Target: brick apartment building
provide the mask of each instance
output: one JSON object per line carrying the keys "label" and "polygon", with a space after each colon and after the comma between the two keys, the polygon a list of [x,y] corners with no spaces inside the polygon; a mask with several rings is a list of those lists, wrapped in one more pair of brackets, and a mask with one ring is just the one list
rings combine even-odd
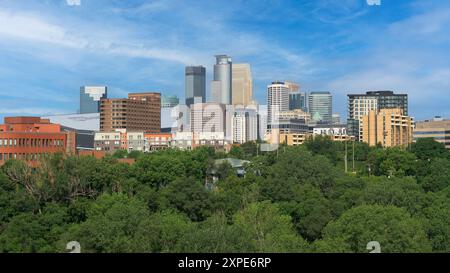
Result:
{"label": "brick apartment building", "polygon": [[102,99],[100,106],[100,131],[105,132],[112,132],[118,129],[125,129],[128,131],[142,131],[156,133],[160,133],[161,121],[161,93],[148,92],[146,93],[129,93],[128,98],[120,99]]}

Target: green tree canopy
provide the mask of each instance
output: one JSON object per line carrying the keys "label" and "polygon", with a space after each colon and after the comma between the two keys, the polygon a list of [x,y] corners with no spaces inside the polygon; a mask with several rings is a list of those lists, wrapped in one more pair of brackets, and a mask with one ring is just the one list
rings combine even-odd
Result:
{"label": "green tree canopy", "polygon": [[[319,247],[326,249],[334,249],[328,247],[333,246],[338,242],[343,245],[336,250],[342,250],[346,252],[357,252],[361,253],[368,252],[366,248],[368,242],[377,241],[380,243],[382,252],[431,252],[431,246],[430,242],[426,235],[425,230],[420,221],[412,217],[403,209],[392,206],[368,205],[363,205],[346,211],[338,220],[329,223],[324,230],[324,238]],[[318,251],[324,250],[319,248]]]}

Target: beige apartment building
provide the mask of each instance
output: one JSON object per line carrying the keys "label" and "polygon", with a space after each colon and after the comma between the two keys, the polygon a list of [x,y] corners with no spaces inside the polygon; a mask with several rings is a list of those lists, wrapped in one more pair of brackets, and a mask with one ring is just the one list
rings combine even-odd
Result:
{"label": "beige apartment building", "polygon": [[252,76],[251,72],[250,65],[246,63],[241,64],[232,64],[232,105],[241,105],[246,106],[252,103],[253,91],[253,85]]}
{"label": "beige apartment building", "polygon": [[369,144],[370,146],[374,146],[380,143],[383,147],[406,146],[412,143],[413,137],[414,121],[411,117],[403,115],[403,110],[399,108],[393,108],[391,109],[371,110],[367,115],[362,116],[361,127],[362,141]]}

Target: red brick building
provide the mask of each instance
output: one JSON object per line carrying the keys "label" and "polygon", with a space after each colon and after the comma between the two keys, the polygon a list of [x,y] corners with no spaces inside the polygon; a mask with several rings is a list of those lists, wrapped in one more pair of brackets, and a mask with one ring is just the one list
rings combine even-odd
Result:
{"label": "red brick building", "polygon": [[61,131],[61,126],[58,124],[52,124],[49,120],[36,117],[5,117],[5,123],[0,125],[0,165],[3,165],[6,160],[15,159],[25,160],[34,166],[43,155],[59,152],[70,153],[75,151],[75,144],[70,133]]}

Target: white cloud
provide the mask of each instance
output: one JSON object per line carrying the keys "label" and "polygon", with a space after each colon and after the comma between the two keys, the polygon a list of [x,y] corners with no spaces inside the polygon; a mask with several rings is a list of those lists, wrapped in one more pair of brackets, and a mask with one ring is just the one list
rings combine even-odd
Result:
{"label": "white cloud", "polygon": [[[6,12],[0,10],[0,37],[3,36],[15,39],[19,39],[31,42],[36,42],[66,47],[74,49],[80,49],[103,54],[113,54],[131,57],[135,57],[156,59],[187,64],[192,64],[196,63],[196,57],[191,54],[187,54],[182,51],[173,49],[144,46],[142,43],[122,42],[120,38],[110,41],[98,39],[98,37],[109,35],[97,29],[91,29],[90,32],[95,34],[82,33],[78,30],[68,30],[62,26],[50,23],[42,18],[31,14]],[[34,48],[37,45],[33,44]]]}
{"label": "white cloud", "polygon": [[47,22],[38,17],[34,16],[33,14],[8,12],[0,10],[0,36],[5,36],[13,38],[47,43],[76,48],[81,48],[86,47],[87,41],[81,38],[69,34],[64,28]]}
{"label": "white cloud", "polygon": [[72,6],[80,6],[81,4],[81,0],[66,0],[67,5]]}

